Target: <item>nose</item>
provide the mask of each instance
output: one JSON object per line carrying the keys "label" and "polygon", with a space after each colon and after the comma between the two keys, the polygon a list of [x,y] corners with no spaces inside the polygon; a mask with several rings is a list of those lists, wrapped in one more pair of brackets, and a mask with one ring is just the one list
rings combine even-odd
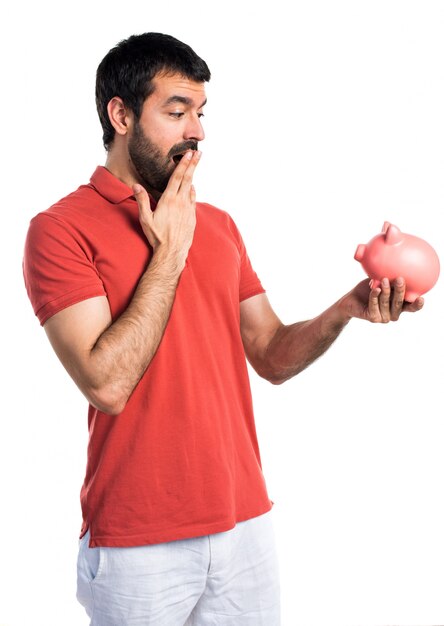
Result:
{"label": "nose", "polygon": [[196,115],[189,118],[188,122],[184,130],[184,139],[189,140],[202,141],[205,137],[205,135],[201,121],[201,118]]}

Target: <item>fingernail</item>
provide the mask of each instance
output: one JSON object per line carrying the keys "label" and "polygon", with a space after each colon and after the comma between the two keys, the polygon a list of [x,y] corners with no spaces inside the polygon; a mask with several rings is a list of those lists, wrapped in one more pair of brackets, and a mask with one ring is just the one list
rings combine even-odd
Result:
{"label": "fingernail", "polygon": [[141,192],[143,188],[140,184],[134,184],[133,186],[133,190],[135,194],[137,194]]}
{"label": "fingernail", "polygon": [[185,155],[186,159],[190,160],[192,158],[193,154],[194,153],[190,150],[188,151],[187,151]]}
{"label": "fingernail", "polygon": [[396,282],[397,287],[398,286],[402,286],[404,282],[402,277],[397,277],[395,282]]}
{"label": "fingernail", "polygon": [[382,282],[382,286],[385,288],[388,288],[390,285],[389,280],[387,278],[383,278]]}

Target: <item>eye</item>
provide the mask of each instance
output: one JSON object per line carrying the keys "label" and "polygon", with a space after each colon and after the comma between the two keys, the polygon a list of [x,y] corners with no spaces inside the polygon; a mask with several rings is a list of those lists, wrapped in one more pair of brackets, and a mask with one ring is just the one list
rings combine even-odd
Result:
{"label": "eye", "polygon": [[180,119],[184,114],[184,112],[170,112],[169,115],[176,119]]}

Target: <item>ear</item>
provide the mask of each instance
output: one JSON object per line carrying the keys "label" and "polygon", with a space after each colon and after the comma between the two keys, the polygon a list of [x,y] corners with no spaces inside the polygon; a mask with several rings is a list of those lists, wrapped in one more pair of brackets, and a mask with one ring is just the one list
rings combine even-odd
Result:
{"label": "ear", "polygon": [[132,120],[132,114],[125,106],[124,101],[119,97],[115,96],[108,102],[107,109],[109,119],[116,133],[123,136],[127,134]]}
{"label": "ear", "polygon": [[390,225],[385,234],[385,242],[389,245],[395,245],[401,241],[402,239],[402,234],[400,230],[395,225],[391,224]]}

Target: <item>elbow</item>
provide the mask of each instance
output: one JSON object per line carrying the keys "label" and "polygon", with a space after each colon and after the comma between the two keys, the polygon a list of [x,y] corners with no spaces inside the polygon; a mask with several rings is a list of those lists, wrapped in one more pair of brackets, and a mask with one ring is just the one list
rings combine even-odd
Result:
{"label": "elbow", "polygon": [[303,371],[304,367],[299,364],[299,367],[295,364],[290,367],[283,366],[281,363],[274,362],[269,357],[253,364],[253,366],[258,375],[269,382],[273,385],[280,385],[286,382]]}
{"label": "elbow", "polygon": [[118,403],[99,404],[95,407],[100,411],[112,417],[115,417],[122,413],[126,405],[126,402],[122,402]]}
{"label": "elbow", "polygon": [[101,412],[114,417],[123,412],[129,399],[127,395],[117,390],[103,388],[105,389],[91,389],[85,394],[90,404]]}
{"label": "elbow", "polygon": [[307,366],[309,364],[306,364],[302,366],[300,365],[289,368],[277,369],[273,370],[263,377],[267,380],[274,385],[280,385],[290,380],[301,373]]}
{"label": "elbow", "polygon": [[279,357],[275,348],[281,334],[281,330],[285,328],[282,324],[276,331],[273,336],[260,351],[256,351],[254,358],[250,361],[258,375],[273,385],[280,385],[290,378],[288,368],[284,367]]}
{"label": "elbow", "polygon": [[271,384],[276,386],[279,385],[283,384],[287,379],[288,378],[273,376],[275,377],[268,377],[267,379]]}
{"label": "elbow", "polygon": [[282,375],[276,374],[278,373],[272,373],[262,377],[264,378],[273,385],[277,386],[282,384],[288,380],[288,378]]}
{"label": "elbow", "polygon": [[117,400],[113,401],[111,400],[109,401],[105,399],[105,401],[90,401],[93,406],[101,412],[110,416],[115,417],[122,413],[126,406],[126,401],[119,401]]}
{"label": "elbow", "polygon": [[280,385],[285,382],[289,378],[280,371],[269,366],[270,365],[261,364],[260,366],[256,366],[255,369],[256,372],[260,377],[269,382],[273,385]]}

